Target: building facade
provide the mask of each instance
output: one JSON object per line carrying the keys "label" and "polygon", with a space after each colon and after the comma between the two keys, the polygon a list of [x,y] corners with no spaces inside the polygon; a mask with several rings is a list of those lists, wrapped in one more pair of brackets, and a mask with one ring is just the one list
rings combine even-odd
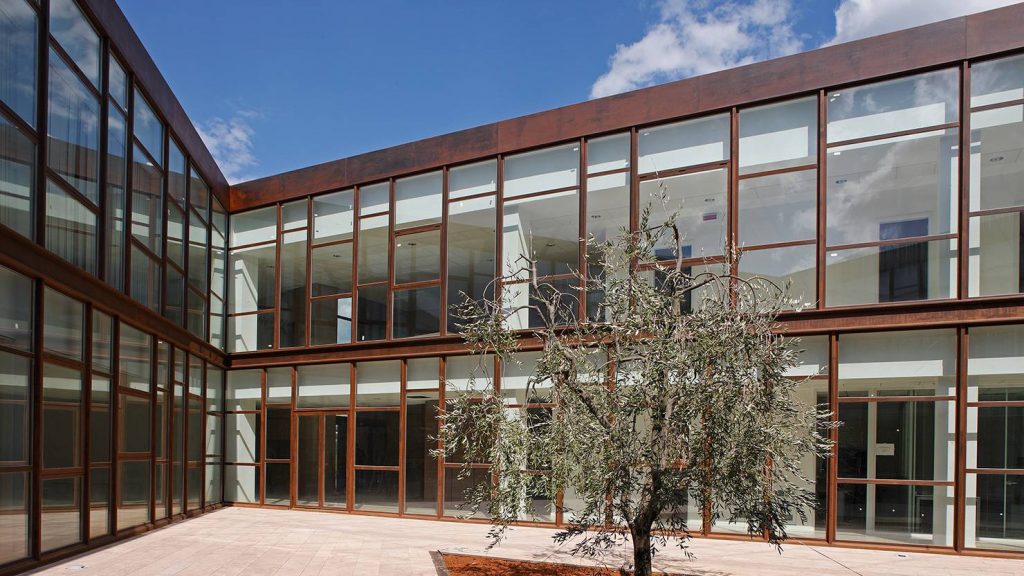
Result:
{"label": "building facade", "polygon": [[[111,0],[0,0],[0,574],[14,573],[226,504],[456,519],[464,487],[491,479],[486,463],[459,480],[458,464],[430,456],[444,391],[486,371],[511,410],[531,407],[524,393],[537,346],[527,331],[540,320],[523,311],[508,320],[523,332],[523,366],[501,366],[492,358],[469,355],[446,308],[464,293],[515,305],[528,301],[530,283],[513,265],[520,254],[537,258],[536,274],[579,299],[578,316],[594,316],[599,295],[579,293],[571,272],[588,268],[587,238],[605,239],[637,226],[641,211],[663,187],[679,215],[690,269],[720,266],[727,246],[745,249],[735,272],[789,282],[806,307],[782,316],[788,334],[802,339],[801,398],[828,406],[839,421],[832,457],[803,462],[819,500],[804,522],[794,519],[793,536],[836,545],[1024,556],[1024,4],[552,110],[230,186],[118,7]],[[746,526],[716,520],[695,504],[689,525],[711,537],[746,537]],[[559,526],[571,520],[573,494],[534,505],[535,522]]]}

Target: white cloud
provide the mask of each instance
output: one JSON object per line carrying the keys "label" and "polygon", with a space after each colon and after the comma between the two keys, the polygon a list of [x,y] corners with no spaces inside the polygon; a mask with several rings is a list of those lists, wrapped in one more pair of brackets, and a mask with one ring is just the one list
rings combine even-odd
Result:
{"label": "white cloud", "polygon": [[246,170],[260,165],[253,152],[255,133],[251,122],[260,115],[252,111],[243,110],[235,112],[229,120],[218,117],[210,119],[198,127],[198,131],[208,149],[214,157],[228,182],[232,184],[248,179]]}
{"label": "white cloud", "polygon": [[710,4],[707,0],[662,0],[659,22],[650,27],[644,37],[632,44],[618,46],[610,61],[610,69],[592,84],[591,98],[606,96],[652,84],[710,72],[796,52],[803,48],[803,44],[796,36],[789,23],[792,7],[790,0],[759,0]]}
{"label": "white cloud", "polygon": [[[733,0],[722,3],[705,0],[661,0],[659,21],[650,26],[642,38],[632,44],[619,44],[609,61],[609,70],[595,81],[591,89],[591,98],[607,96],[658,83],[704,74],[761,60],[792,54],[817,46],[807,45],[794,31],[790,23],[796,14],[791,0]],[[835,11],[836,30],[826,30],[822,36],[830,39],[825,45],[866,37],[1013,4],[1021,0],[841,0]]]}
{"label": "white cloud", "polygon": [[1018,3],[1021,0],[842,0],[835,12],[836,25],[835,36],[828,44],[844,42],[908,28]]}

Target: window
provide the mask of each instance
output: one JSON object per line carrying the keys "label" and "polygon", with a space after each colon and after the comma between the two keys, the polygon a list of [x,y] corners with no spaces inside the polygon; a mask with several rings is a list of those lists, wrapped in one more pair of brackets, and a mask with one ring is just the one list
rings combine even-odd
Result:
{"label": "window", "polygon": [[100,83],[100,39],[90,23],[74,0],[53,0],[50,5],[50,14],[49,31],[76,65],[98,90]]}
{"label": "window", "polygon": [[353,227],[354,203],[354,193],[351,189],[315,197],[313,203],[314,242],[323,243],[339,240],[352,239]]}
{"label": "window", "polygon": [[311,302],[311,345],[318,345],[348,343],[352,341],[352,301],[351,297],[317,299]]}
{"label": "window", "polygon": [[279,303],[280,307],[279,328],[279,347],[305,346],[307,294],[306,273],[307,241],[307,229],[302,230],[283,233],[281,237],[280,258],[280,286]]}
{"label": "window", "polygon": [[5,226],[26,237],[31,237],[33,226],[32,218],[33,210],[33,191],[35,187],[35,160],[36,146],[0,114],[0,224]]}
{"label": "window", "polygon": [[[231,249],[228,260],[228,280],[231,294],[228,322],[228,352],[236,352],[261,350],[273,347],[276,332],[274,308],[276,294],[275,277],[277,265],[277,207],[270,207],[233,215],[230,224]],[[304,265],[305,255],[301,258]]]}
{"label": "window", "polygon": [[98,268],[97,245],[97,215],[89,208],[63,189],[52,180],[48,180],[46,198],[46,246],[53,252],[76,266],[95,275]]}
{"label": "window", "polygon": [[741,110],[739,116],[739,174],[750,174],[817,163],[817,98],[811,97]]}
{"label": "window", "polygon": [[[722,254],[725,244],[728,212],[727,199],[727,172],[724,168],[666,178],[641,181],[640,186],[640,210],[649,205],[652,210],[649,226],[656,227],[666,223],[672,214],[676,214],[676,225],[679,229],[680,241],[677,254],[683,258],[699,258]],[[663,228],[654,247],[654,258],[658,260],[671,260],[677,257],[672,230]]]}
{"label": "window", "polygon": [[395,220],[396,228],[409,228],[440,223],[442,212],[442,172],[434,172],[426,174],[395,180]]}
{"label": "window", "polygon": [[52,289],[47,287],[44,292],[44,350],[49,353],[73,360],[84,361],[84,305],[80,302]]}
{"label": "window", "polygon": [[668,170],[728,160],[729,156],[729,114],[722,114],[667,125],[645,128],[639,131],[639,150],[638,157],[640,174],[659,173]]}
{"label": "window", "polygon": [[579,267],[579,201],[577,192],[573,190],[505,202],[503,209],[503,246],[504,276],[524,280],[535,274],[539,277],[568,274]]}
{"label": "window", "polygon": [[98,183],[99,167],[99,104],[95,95],[72,71],[66,62],[51,48],[49,60],[50,66],[48,115],[47,126],[49,148],[47,155],[49,166],[83,197],[96,205],[99,199]]}
{"label": "window", "polygon": [[[587,181],[585,225],[586,275],[591,278],[600,278],[604,272],[601,268],[602,262],[602,247],[616,243],[624,233],[630,229],[630,134],[620,134],[587,140],[588,177]],[[586,297],[587,317],[596,320],[601,316],[600,305],[605,295],[596,291],[588,291]]]}
{"label": "window", "polygon": [[323,364],[325,365],[298,366],[296,370],[297,389],[296,408],[333,408],[348,407],[350,403],[350,364]]}
{"label": "window", "polygon": [[136,89],[134,93],[133,111],[134,115],[134,137],[145,149],[158,166],[161,162],[163,151],[164,128],[161,121],[158,117],[142,92]]}
{"label": "window", "polygon": [[[111,99],[107,103],[108,118],[107,135],[107,155],[106,159],[107,173],[107,194],[105,201],[107,235],[104,250],[107,256],[106,281],[117,290],[123,290],[124,277],[125,209],[126,194],[128,142],[126,133],[127,121],[122,108]],[[112,92],[115,78],[124,76],[124,71],[112,56],[109,61],[111,88]],[[122,99],[124,90],[122,86]]]}
{"label": "window", "polygon": [[577,186],[579,181],[578,177],[579,161],[579,145],[575,143],[507,157],[504,163],[504,198],[511,198],[546,191],[552,191]]}
{"label": "window", "polygon": [[462,200],[449,201],[447,228],[447,323],[449,332],[457,332],[459,324],[467,321],[455,317],[450,311],[452,305],[460,304],[466,296],[474,301],[486,298],[494,298],[495,256],[496,201],[494,195]]}
{"label": "window", "polygon": [[449,172],[449,189],[448,198],[451,200],[495,192],[497,188],[497,160],[488,160],[453,168]]}
{"label": "window", "polygon": [[35,125],[36,80],[37,22],[36,12],[24,0],[5,2],[0,8],[0,68],[0,99],[24,121],[31,126]]}
{"label": "window", "polygon": [[132,194],[132,237],[155,255],[160,256],[162,252],[162,216],[163,210],[161,202],[162,192],[162,174],[158,164],[143,151],[139,146],[133,146]]}

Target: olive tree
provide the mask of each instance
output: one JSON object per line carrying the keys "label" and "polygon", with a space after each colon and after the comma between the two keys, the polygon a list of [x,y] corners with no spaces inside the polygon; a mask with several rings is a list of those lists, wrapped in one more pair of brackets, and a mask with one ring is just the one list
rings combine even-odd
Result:
{"label": "olive tree", "polygon": [[[516,278],[531,278],[526,284],[504,283],[504,297],[474,301],[467,298],[452,310],[473,353],[497,355],[505,369],[516,366],[525,346],[539,353],[524,397],[539,410],[514,409],[495,391],[493,373],[476,374],[468,388],[450,383],[440,423],[441,455],[464,463],[457,474],[467,478],[475,463],[488,463],[491,480],[466,490],[464,507],[468,513],[485,512],[491,520],[491,546],[500,541],[513,523],[534,520],[537,501],[560,502],[565,527],[555,537],[558,542],[573,541],[572,554],[597,555],[630,541],[633,548],[632,568],[638,576],[650,574],[653,554],[673,541],[689,555],[690,533],[702,530],[702,518],[688,523],[687,504],[703,511],[704,519],[743,522],[750,533],[781,549],[789,523],[806,520],[804,511],[814,507],[813,483],[801,473],[800,459],[807,454],[827,455],[829,415],[820,408],[801,404],[793,394],[799,383],[786,374],[798,361],[798,340],[782,337],[779,312],[795,307],[785,288],[759,277],[740,277],[730,272],[740,253],[728,250],[723,262],[692,269],[685,266],[675,214],[653,223],[651,206],[640,214],[638,231],[625,231],[610,243],[587,239],[588,269],[575,274],[574,286],[588,293],[588,312],[581,317],[577,291],[537,279],[532,258],[520,257]],[[659,262],[655,249],[675,248],[672,260]],[[526,315],[532,327],[525,330],[511,321]]]}

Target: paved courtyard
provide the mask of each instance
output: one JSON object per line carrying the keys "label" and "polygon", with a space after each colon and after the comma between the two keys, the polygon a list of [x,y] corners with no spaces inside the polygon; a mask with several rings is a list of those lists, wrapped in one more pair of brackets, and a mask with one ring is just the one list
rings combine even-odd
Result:
{"label": "paved courtyard", "polygon": [[[362,516],[299,511],[227,508],[160,529],[133,539],[91,552],[34,573],[51,575],[88,574],[109,576],[232,575],[258,576],[365,575],[436,575],[429,552],[436,550],[484,554],[486,525]],[[764,543],[695,539],[691,547],[698,559],[687,561],[677,549],[667,550],[656,557],[655,568],[696,576],[755,575],[867,575],[990,576],[1024,574],[1024,561],[928,554],[857,550],[789,544],[781,556]],[[552,529],[518,528],[491,555],[509,558],[582,563],[551,542]],[[617,567],[617,561],[611,557],[604,564]]]}

